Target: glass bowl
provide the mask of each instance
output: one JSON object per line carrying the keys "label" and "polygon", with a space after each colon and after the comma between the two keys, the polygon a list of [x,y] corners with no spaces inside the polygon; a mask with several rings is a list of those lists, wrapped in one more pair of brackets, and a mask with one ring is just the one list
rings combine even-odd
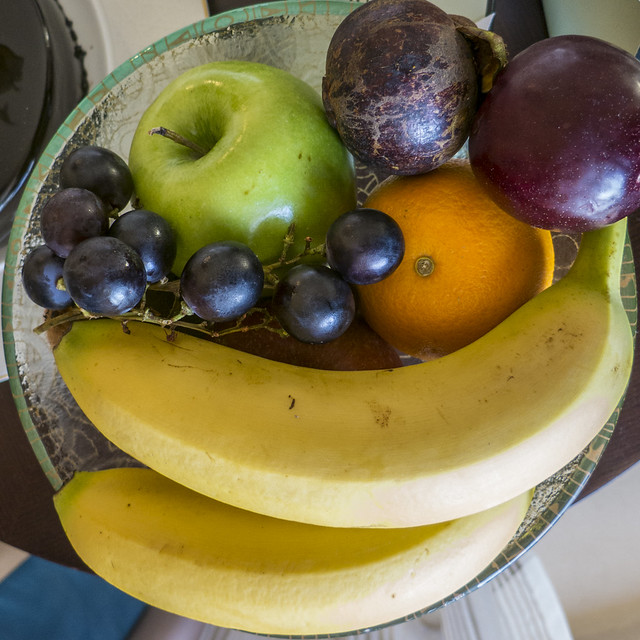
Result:
{"label": "glass bowl", "polygon": [[[32,331],[42,320],[42,309],[33,304],[25,294],[20,277],[23,260],[29,249],[40,244],[39,213],[47,195],[58,189],[57,178],[60,161],[69,150],[84,144],[96,144],[110,148],[125,158],[140,115],[170,80],[189,68],[212,60],[245,59],[270,64],[290,71],[320,91],[327,46],[336,27],[358,4],[344,0],[305,0],[260,4],[219,14],[179,30],[153,44],[114,70],[74,109],[51,140],[32,173],[17,212],[8,245],[2,297],[2,326],[5,352],[11,387],[26,434],[44,473],[56,491],[78,471],[139,464],[106,440],[84,416],[58,374],[47,338]],[[409,618],[433,611],[466,594],[498,574],[538,540],[561,516],[590,477],[615,428],[620,405],[595,439],[573,461],[537,487],[531,507],[515,536],[488,568],[442,601],[427,604]],[[632,252],[627,243],[621,286],[631,325],[636,330],[636,286]],[[577,238],[556,234],[557,278],[564,274],[576,254]],[[357,171],[360,202],[384,178],[360,166]]]}

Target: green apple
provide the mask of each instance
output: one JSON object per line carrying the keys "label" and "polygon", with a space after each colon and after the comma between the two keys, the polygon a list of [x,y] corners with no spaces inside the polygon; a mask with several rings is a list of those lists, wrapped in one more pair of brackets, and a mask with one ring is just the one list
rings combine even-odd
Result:
{"label": "green apple", "polygon": [[[307,235],[320,244],[332,220],[356,205],[355,173],[352,158],[327,120],[319,93],[307,84],[286,71],[261,63],[233,60],[205,64],[186,71],[170,83],[142,115],[132,142],[129,158],[136,193],[141,205],[162,215],[174,226],[179,249],[173,271],[179,274],[189,257],[206,243],[219,240],[235,240],[249,244],[263,263],[275,261],[281,253],[284,237],[291,223],[295,223],[295,242],[292,253],[303,250]],[[161,135],[148,135],[155,128],[165,128],[194,143],[202,149],[198,152]]]}

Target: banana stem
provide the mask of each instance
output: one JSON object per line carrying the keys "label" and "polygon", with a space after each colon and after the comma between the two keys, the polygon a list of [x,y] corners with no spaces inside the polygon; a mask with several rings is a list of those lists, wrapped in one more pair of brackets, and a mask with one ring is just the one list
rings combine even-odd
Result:
{"label": "banana stem", "polygon": [[584,232],[581,239],[577,256],[570,270],[565,278],[574,281],[581,281],[591,289],[598,290],[608,295],[618,293],[620,289],[620,278],[627,234],[627,222],[626,218],[617,222],[595,230]]}

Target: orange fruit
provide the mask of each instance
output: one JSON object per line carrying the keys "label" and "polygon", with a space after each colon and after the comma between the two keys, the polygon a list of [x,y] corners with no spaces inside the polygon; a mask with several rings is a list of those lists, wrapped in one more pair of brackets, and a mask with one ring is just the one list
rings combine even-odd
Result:
{"label": "orange fruit", "polygon": [[365,207],[381,210],[395,219],[403,230],[406,248],[403,260],[395,272],[381,282],[357,287],[360,307],[365,319],[382,338],[401,351],[421,359],[439,357],[465,346],[485,334],[527,301],[553,283],[554,255],[551,232],[535,228],[508,215],[489,198],[475,178],[467,161],[454,159],[424,175],[391,177],[378,186],[365,202]]}

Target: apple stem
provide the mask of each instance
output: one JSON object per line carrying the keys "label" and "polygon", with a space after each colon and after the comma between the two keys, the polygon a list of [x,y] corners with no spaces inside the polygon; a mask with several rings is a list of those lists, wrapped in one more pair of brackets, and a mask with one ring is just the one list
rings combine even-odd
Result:
{"label": "apple stem", "polygon": [[201,157],[207,154],[208,150],[197,143],[172,130],[162,127],[155,127],[149,131],[149,135],[161,135],[196,152]]}

